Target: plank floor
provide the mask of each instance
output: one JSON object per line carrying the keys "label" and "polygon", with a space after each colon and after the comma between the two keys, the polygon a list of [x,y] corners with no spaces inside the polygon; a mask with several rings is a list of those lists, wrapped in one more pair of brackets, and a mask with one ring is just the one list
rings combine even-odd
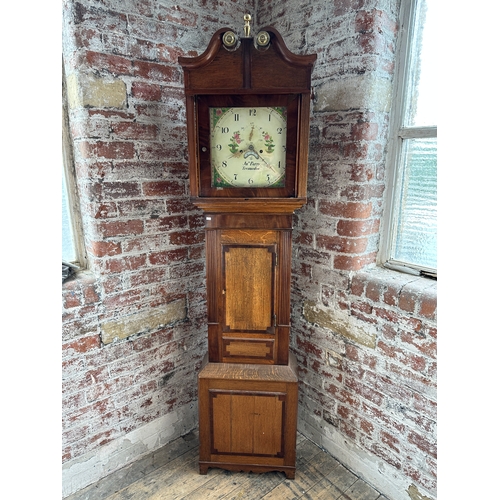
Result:
{"label": "plank floor", "polygon": [[208,475],[200,475],[198,467],[199,442],[197,432],[192,432],[178,439],[162,448],[68,497],[64,500],[169,500],[174,499],[205,500],[238,499],[247,500],[270,499],[285,500],[300,499],[321,500],[325,499],[346,500],[390,500],[346,468],[330,455],[302,435],[298,433],[297,445],[296,480],[287,480],[283,472],[270,472],[262,474],[226,471],[219,469],[209,469]]}

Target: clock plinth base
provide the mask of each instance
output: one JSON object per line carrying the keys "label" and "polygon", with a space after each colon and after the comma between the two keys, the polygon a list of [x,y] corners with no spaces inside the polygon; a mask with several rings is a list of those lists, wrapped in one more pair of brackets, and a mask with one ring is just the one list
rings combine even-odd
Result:
{"label": "clock plinth base", "polygon": [[282,471],[290,480],[295,477],[298,389],[297,363],[294,356],[290,353],[288,365],[262,365],[231,363],[209,363],[207,355],[198,377],[199,402],[200,450],[199,468],[201,474],[206,474],[209,468],[219,468],[227,470],[259,473],[273,471]]}

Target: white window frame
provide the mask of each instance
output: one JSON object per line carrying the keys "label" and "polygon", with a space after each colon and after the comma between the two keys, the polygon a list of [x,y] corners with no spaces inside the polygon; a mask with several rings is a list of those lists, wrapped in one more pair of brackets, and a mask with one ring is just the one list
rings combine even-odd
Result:
{"label": "white window frame", "polygon": [[62,150],[63,172],[66,184],[68,204],[71,216],[70,218],[73,234],[73,240],[76,256],[76,260],[70,263],[75,265],[80,269],[87,269],[87,255],[84,243],[83,234],[83,227],[80,209],[73,152],[72,141],[70,132],[68,108],[68,103],[64,73],[64,64],[63,66],[63,83],[62,87],[63,91],[62,100]]}
{"label": "white window frame", "polygon": [[423,266],[417,266],[393,259],[393,251],[396,236],[395,225],[396,216],[398,209],[398,195],[403,173],[402,160],[403,143],[405,139],[432,138],[437,138],[437,126],[415,127],[404,127],[406,103],[410,96],[411,58],[412,39],[415,35],[415,28],[418,24],[418,6],[421,0],[408,0],[401,2],[401,7],[399,19],[400,29],[397,45],[397,58],[395,68],[392,109],[390,123],[390,134],[388,143],[386,201],[383,220],[383,229],[378,258],[380,265],[392,269],[416,275],[426,275],[432,277],[437,277],[437,270]]}

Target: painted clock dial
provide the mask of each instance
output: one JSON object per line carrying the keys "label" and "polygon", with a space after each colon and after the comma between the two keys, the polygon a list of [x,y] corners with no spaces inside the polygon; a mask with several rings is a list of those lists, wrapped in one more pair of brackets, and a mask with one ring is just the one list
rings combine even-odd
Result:
{"label": "painted clock dial", "polygon": [[211,184],[213,188],[258,188],[262,187],[271,188],[279,188],[285,185],[286,160],[287,110],[285,106],[278,107],[210,107],[210,140]]}

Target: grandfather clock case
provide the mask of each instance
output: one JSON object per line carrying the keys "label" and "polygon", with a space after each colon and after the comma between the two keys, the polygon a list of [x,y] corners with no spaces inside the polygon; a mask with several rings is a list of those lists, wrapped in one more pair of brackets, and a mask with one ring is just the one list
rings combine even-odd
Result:
{"label": "grandfather clock case", "polygon": [[292,480],[295,476],[298,387],[296,359],[289,351],[292,236],[292,216],[306,201],[310,103],[311,95],[311,74],[316,55],[295,55],[288,50],[280,34],[272,27],[263,28],[255,37],[251,35],[250,16],[245,15],[242,37],[228,27],[215,32],[204,54],[194,57],[179,57],[184,73],[186,103],[191,201],[205,213],[208,349],[198,379],[200,449],[199,472],[205,475],[210,467],[236,471],[282,471]]}

